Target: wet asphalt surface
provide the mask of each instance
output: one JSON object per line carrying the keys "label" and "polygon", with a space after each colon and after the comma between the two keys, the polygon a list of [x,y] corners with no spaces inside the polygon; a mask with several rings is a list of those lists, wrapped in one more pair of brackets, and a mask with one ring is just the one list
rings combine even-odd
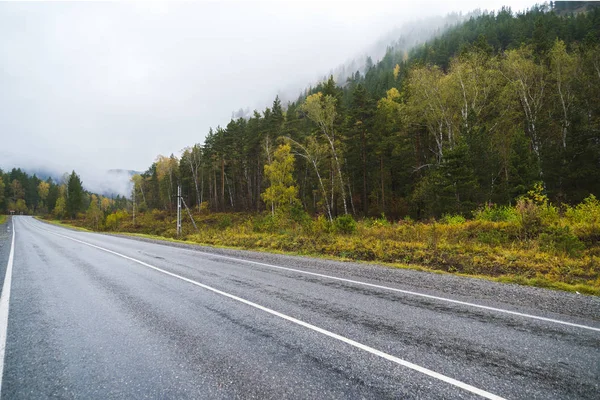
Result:
{"label": "wet asphalt surface", "polygon": [[[600,392],[600,332],[432,299],[219,257],[218,254],[459,300],[600,328],[600,300],[593,297],[450,276],[352,263],[184,245],[166,245],[152,241],[80,232],[45,224],[28,217],[14,217],[16,240],[4,371],[1,392],[3,399],[78,398],[83,399],[282,398],[431,398],[435,399],[478,398],[469,392],[268,313],[107,252],[52,234],[57,233],[109,249],[295,318],[505,398],[518,399],[597,399]],[[10,244],[9,223],[0,226],[0,279],[4,278]]]}

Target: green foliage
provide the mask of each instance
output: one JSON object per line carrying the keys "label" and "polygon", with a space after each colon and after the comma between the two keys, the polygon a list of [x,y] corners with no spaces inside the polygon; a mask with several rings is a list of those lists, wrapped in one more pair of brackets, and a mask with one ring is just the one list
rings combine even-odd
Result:
{"label": "green foliage", "polygon": [[466,219],[461,215],[457,215],[445,214],[440,221],[442,223],[448,225],[460,225],[465,223]]}
{"label": "green foliage", "polygon": [[66,199],[62,194],[56,201],[55,206],[53,210],[53,214],[57,219],[61,219],[66,216],[67,211],[66,204]]}
{"label": "green foliage", "polygon": [[550,228],[539,236],[540,248],[544,251],[554,254],[559,253],[567,254],[571,257],[578,257],[585,248],[585,246],[571,231],[569,226],[565,226],[563,227],[554,227]]}
{"label": "green foliage", "polygon": [[261,197],[265,202],[271,206],[272,214],[274,216],[276,212],[285,215],[289,215],[291,209],[300,205],[298,197],[298,189],[295,185],[295,181],[293,177],[294,167],[294,157],[291,153],[291,149],[290,145],[286,144],[278,147],[274,153],[272,162],[264,167],[265,175],[271,185],[262,193]]}
{"label": "green foliage", "polygon": [[84,193],[82,183],[78,175],[73,171],[69,177],[67,185],[66,198],[66,211],[71,218],[75,218],[77,214],[83,210],[84,204],[83,199]]}
{"label": "green foliage", "polygon": [[106,216],[106,221],[105,223],[107,228],[111,230],[115,231],[119,229],[123,220],[128,218],[129,216],[127,212],[123,210],[118,210]]}
{"label": "green foliage", "polygon": [[519,220],[519,215],[514,207],[505,206],[491,205],[487,204],[483,207],[478,209],[473,213],[476,220],[484,221],[501,222],[511,222]]}
{"label": "green foliage", "polygon": [[233,223],[231,217],[228,215],[223,215],[219,217],[217,226],[218,226],[219,229],[226,229],[232,226]]}
{"label": "green foliage", "polygon": [[356,232],[357,227],[357,223],[351,215],[343,215],[335,218],[333,224],[335,232],[342,234],[351,234]]}
{"label": "green foliage", "polygon": [[600,201],[592,194],[583,200],[584,201],[575,207],[566,206],[565,215],[571,222],[580,223],[596,224],[600,224]]}
{"label": "green foliage", "polygon": [[321,215],[313,222],[312,226],[313,230],[316,234],[328,234],[333,232],[333,223],[326,218],[322,215]]}
{"label": "green foliage", "polygon": [[[365,218],[363,222],[366,226],[375,227],[387,227],[391,226],[391,225],[390,221],[386,218],[384,213],[383,212],[379,218]],[[410,217],[407,216],[406,219],[407,217],[410,221]]]}
{"label": "green foliage", "polygon": [[253,230],[256,232],[274,232],[279,226],[276,217],[271,214],[269,214],[261,217],[257,217],[253,219]]}
{"label": "green foliage", "polygon": [[478,242],[492,246],[498,246],[509,243],[509,237],[507,233],[500,230],[493,229],[495,230],[488,230],[478,233],[476,237]]}

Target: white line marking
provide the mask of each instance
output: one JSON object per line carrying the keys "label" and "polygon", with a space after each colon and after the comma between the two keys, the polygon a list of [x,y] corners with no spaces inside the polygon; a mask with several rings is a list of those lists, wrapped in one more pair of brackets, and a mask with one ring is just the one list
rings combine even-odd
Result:
{"label": "white line marking", "polygon": [[323,274],[311,272],[285,267],[232,257],[215,254],[194,250],[186,250],[206,255],[208,256],[222,258],[247,263],[264,266],[271,268],[289,271],[301,274],[310,275],[360,285],[416,296],[467,306],[508,314],[523,317],[549,322],[586,329],[600,332],[600,328],[593,327],[549,318],[513,311],[472,303],[452,299],[411,291],[405,290],[359,281]]}
{"label": "white line marking", "polygon": [[324,329],[260,305],[242,298],[217,289],[174,273],[167,271],[144,262],[117,252],[83,241],[53,232],[49,231],[47,232],[109,253],[131,261],[164,274],[168,275],[242,303],[293,323],[340,341],[400,365],[422,373],[433,378],[437,379],[488,399],[503,400],[503,398],[478,388],[436,372],[391,355]]}
{"label": "white line marking", "polygon": [[1,295],[0,298],[0,395],[1,397],[2,381],[4,367],[4,363],[8,323],[9,305],[11,286],[13,261],[14,259],[15,235],[14,216],[12,219],[12,240],[10,252]]}
{"label": "white line marking", "polygon": [[[554,323],[568,326],[600,332],[600,328],[544,317],[488,306],[442,297],[406,290],[359,281],[323,274],[311,272],[259,262],[227,256],[189,249],[181,249],[188,251],[214,257],[263,266],[275,269],[283,270],[302,274],[320,277],[343,282],[396,292],[410,295],[472,307],[516,316]],[[53,233],[50,230],[39,228],[47,231]]]}

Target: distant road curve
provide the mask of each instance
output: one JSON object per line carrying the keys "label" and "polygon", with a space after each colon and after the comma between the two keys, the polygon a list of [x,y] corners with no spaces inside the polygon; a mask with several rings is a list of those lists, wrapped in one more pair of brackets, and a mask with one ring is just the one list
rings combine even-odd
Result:
{"label": "distant road curve", "polygon": [[0,303],[0,350],[4,349],[0,395],[5,399],[75,398],[450,398],[530,399],[595,398],[600,391],[600,300],[594,297],[407,270],[253,252],[214,249],[74,231],[20,216],[0,229],[0,272],[4,278]]}

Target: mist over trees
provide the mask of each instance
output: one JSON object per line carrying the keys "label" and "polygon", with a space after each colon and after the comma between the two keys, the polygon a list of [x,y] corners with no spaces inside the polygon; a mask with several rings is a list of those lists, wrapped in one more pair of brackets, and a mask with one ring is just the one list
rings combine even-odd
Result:
{"label": "mist over trees", "polygon": [[159,156],[154,164],[141,175],[135,186],[142,209],[174,209],[173,186],[181,182],[187,205],[218,211],[258,211],[271,208],[271,195],[260,197],[270,183],[265,170],[282,144],[288,146],[295,157],[292,180],[296,183],[298,198],[306,212],[331,217],[343,214],[427,218],[455,212],[466,216],[483,204],[511,204],[540,181],[552,202],[576,203],[600,191],[600,11],[594,7],[584,13],[559,15],[544,5],[515,16],[509,9],[478,15],[409,53],[391,48],[380,61],[369,66],[364,74],[358,71],[344,82],[335,82],[333,77],[308,90],[306,95],[283,107],[278,97],[270,107],[247,118],[233,118],[227,126],[210,129],[205,141],[184,150],[180,161],[174,156]]}

